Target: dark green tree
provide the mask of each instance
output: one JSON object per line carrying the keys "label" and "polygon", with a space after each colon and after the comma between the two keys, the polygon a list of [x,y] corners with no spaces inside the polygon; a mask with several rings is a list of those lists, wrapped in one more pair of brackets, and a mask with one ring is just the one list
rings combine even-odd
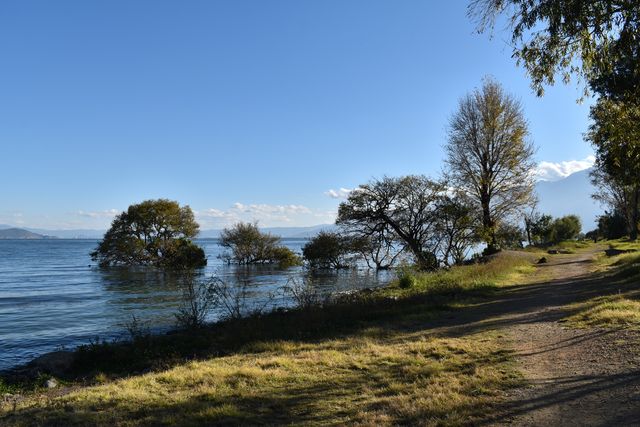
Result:
{"label": "dark green tree", "polygon": [[350,255],[355,248],[351,239],[345,236],[335,232],[322,231],[307,242],[303,248],[303,257],[308,262],[310,267],[314,268],[327,269],[332,268],[339,269],[349,267],[350,261]]}
{"label": "dark green tree", "polygon": [[552,221],[550,241],[554,243],[558,243],[562,241],[575,239],[579,236],[582,227],[580,219],[575,215],[568,215]]}
{"label": "dark green tree", "polygon": [[98,261],[101,266],[120,265],[149,265],[174,268],[184,268],[201,267],[206,265],[206,258],[203,250],[191,241],[198,233],[199,227],[189,206],[180,207],[177,202],[163,199],[145,201],[139,204],[132,205],[114,219],[110,228],[107,232],[95,251],[91,255],[93,260]]}
{"label": "dark green tree", "polygon": [[596,177],[607,181],[608,189],[615,189],[619,193],[616,198],[626,200],[624,209],[627,213],[630,237],[634,241],[638,236],[638,223],[640,219],[640,103],[635,102],[616,101],[612,99],[601,97],[591,109],[590,115],[592,123],[586,136],[587,140],[592,143],[596,151],[596,169],[600,172]]}

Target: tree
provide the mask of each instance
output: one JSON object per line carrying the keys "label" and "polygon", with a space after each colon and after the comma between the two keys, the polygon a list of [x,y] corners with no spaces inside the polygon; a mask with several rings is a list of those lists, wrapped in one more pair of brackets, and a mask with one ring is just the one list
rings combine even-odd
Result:
{"label": "tree", "polygon": [[280,245],[280,238],[272,235],[268,233],[264,233],[259,230],[257,223],[245,223],[241,222],[236,224],[232,227],[223,229],[220,238],[220,245],[225,248],[229,249],[232,253],[226,253],[221,256],[229,263],[235,263],[244,265],[253,264],[269,264],[276,263],[283,267],[289,267],[300,263],[299,257],[293,253],[290,249],[284,246]]}
{"label": "tree", "polygon": [[388,227],[396,235],[403,246],[412,253],[419,267],[428,270],[436,269],[439,263],[436,257],[437,249],[441,242],[441,237],[437,229],[438,214],[437,207],[441,196],[446,190],[445,186],[424,176],[411,175],[399,178],[384,177],[361,186],[350,194],[348,200],[340,204],[336,223],[349,229],[361,229],[365,235],[368,229],[371,235]]}
{"label": "tree", "polygon": [[175,268],[182,268],[201,267],[206,265],[206,258],[203,250],[189,240],[197,235],[199,227],[189,206],[180,207],[177,202],[164,199],[150,200],[129,206],[128,210],[115,217],[110,228],[107,232],[95,251],[91,254],[93,261],[98,261],[101,266],[120,265],[150,265]]}
{"label": "tree", "polygon": [[399,241],[390,230],[384,229],[370,234],[359,234],[352,232],[346,231],[348,237],[350,241],[351,250],[356,253],[360,254],[370,268],[374,267],[378,270],[386,270],[392,267],[395,262],[404,252],[402,246]]}
{"label": "tree", "polygon": [[512,31],[511,43],[513,47],[513,55],[525,68],[538,95],[543,95],[545,85],[554,85],[556,74],[560,73],[565,82],[569,81],[572,74],[587,81],[598,93],[631,92],[638,93],[637,89],[640,84],[640,3],[633,0],[472,0],[469,6],[469,14],[477,20],[479,32],[493,27],[499,14],[506,15]]}
{"label": "tree", "polygon": [[322,268],[326,269],[331,268],[339,269],[348,267],[349,262],[348,257],[352,250],[350,239],[337,233],[333,232],[321,231],[303,246],[303,256],[312,268]]}
{"label": "tree", "polygon": [[636,241],[638,234],[638,224],[640,217],[640,104],[635,101],[630,102],[618,101],[607,98],[601,97],[591,109],[590,114],[592,122],[586,137],[596,150],[596,178],[604,181],[600,188],[606,185],[609,192],[608,196],[614,197],[617,203],[624,203],[628,218],[630,238]]}
{"label": "tree", "polygon": [[581,220],[575,215],[568,215],[557,219],[552,223],[550,241],[554,243],[558,243],[562,241],[576,239],[579,235],[581,231]]}
{"label": "tree", "polygon": [[[609,239],[619,238],[625,235],[630,235],[633,228],[633,217],[634,207],[632,201],[634,200],[635,190],[634,186],[626,186],[607,173],[597,161],[595,166],[590,173],[591,181],[596,190],[592,195],[592,198],[598,201],[608,212],[601,216],[599,220],[603,220],[608,224],[610,220],[613,221],[611,226],[608,225],[598,228],[599,236]],[[613,234],[618,237],[607,237]],[[637,205],[635,209],[640,208]],[[609,232],[610,229],[615,231]]]}
{"label": "tree", "polygon": [[507,221],[516,214],[522,212],[527,205],[533,201],[533,182],[531,172],[534,166],[533,159],[534,150],[532,144],[527,141],[528,127],[520,103],[512,96],[506,93],[498,83],[491,79],[485,79],[482,89],[477,89],[460,100],[458,109],[450,119],[448,141],[446,146],[448,174],[453,186],[466,194],[480,214],[480,232],[487,244],[489,252],[499,250],[496,232],[502,222]]}
{"label": "tree", "polygon": [[598,237],[602,237],[606,239],[618,239],[624,237],[628,232],[626,219],[625,215],[617,211],[608,212],[598,217],[598,227],[595,231],[595,241]]}
{"label": "tree", "polygon": [[437,206],[438,218],[436,228],[437,232],[440,237],[439,253],[439,257],[445,265],[460,264],[464,261],[473,245],[477,242],[476,224],[474,223],[473,210],[469,201],[461,192],[453,192],[449,191],[442,194]]}
{"label": "tree", "polygon": [[553,217],[550,215],[544,215],[544,214],[535,218],[531,225],[531,231],[533,242],[536,244],[546,244],[550,242],[552,238],[552,233]]}

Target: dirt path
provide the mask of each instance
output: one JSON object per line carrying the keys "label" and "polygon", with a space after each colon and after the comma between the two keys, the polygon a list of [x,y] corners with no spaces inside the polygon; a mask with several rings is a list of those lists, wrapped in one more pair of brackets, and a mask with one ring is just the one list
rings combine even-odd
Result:
{"label": "dirt path", "polygon": [[441,326],[449,335],[483,329],[501,330],[515,352],[519,367],[526,379],[526,386],[511,392],[503,409],[485,424],[492,425],[543,426],[605,426],[640,425],[640,332],[627,330],[575,329],[566,327],[559,321],[568,315],[566,304],[591,298],[602,294],[607,282],[589,275],[589,268],[595,252],[574,255],[551,256],[549,264],[540,265],[539,274],[554,279],[538,284],[526,285],[510,288],[498,299],[482,304],[457,318],[449,319],[450,324]]}
{"label": "dirt path", "polygon": [[640,335],[635,331],[589,330],[578,330],[564,327],[556,318],[566,316],[565,304],[579,300],[605,284],[600,281],[587,279],[589,264],[594,254],[588,253],[583,255],[556,258],[545,267],[555,279],[539,291],[539,298],[546,300],[545,306],[523,311],[522,315],[530,318],[529,322],[516,324],[505,328],[512,341],[522,370],[529,385],[512,393],[509,397],[508,409],[496,424],[530,425],[535,426],[556,425],[569,426],[640,425]]}

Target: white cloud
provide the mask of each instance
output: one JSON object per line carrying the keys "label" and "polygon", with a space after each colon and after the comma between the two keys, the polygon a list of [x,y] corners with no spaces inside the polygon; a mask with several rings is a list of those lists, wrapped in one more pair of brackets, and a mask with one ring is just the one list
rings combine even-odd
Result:
{"label": "white cloud", "polygon": [[326,195],[332,198],[337,199],[346,199],[353,190],[345,188],[341,188],[337,190],[331,189],[330,189],[324,193]]}
{"label": "white cloud", "polygon": [[567,177],[572,174],[589,168],[593,166],[595,162],[595,156],[591,155],[581,160],[573,160],[558,162],[558,163],[543,161],[538,165],[534,173],[536,179],[544,181],[555,181]]}
{"label": "white cloud", "polygon": [[83,211],[81,210],[76,213],[80,216],[92,218],[111,218],[119,214],[120,212],[119,210],[115,209],[107,209],[109,210],[97,211]]}
{"label": "white cloud", "polygon": [[[288,205],[252,204],[247,204],[236,202],[229,209],[225,210],[214,208],[194,212],[196,217],[202,228],[216,228],[229,226],[241,221],[246,222],[258,221],[261,226],[274,226],[285,225],[289,226],[310,225],[315,225],[317,221],[316,217],[318,213],[305,206],[292,204]],[[326,217],[324,214],[320,217]]]}

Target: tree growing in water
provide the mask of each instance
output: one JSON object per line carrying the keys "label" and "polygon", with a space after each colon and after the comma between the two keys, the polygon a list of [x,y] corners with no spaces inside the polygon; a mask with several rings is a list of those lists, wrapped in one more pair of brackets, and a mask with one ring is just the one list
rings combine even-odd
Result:
{"label": "tree growing in water", "polygon": [[180,207],[177,202],[165,199],[146,200],[141,203],[132,205],[124,212],[115,217],[109,229],[95,251],[91,254],[93,261],[98,261],[101,266],[124,265],[150,265],[171,268],[193,268],[205,266],[207,261],[203,250],[191,241],[198,233],[199,227],[189,206]]}
{"label": "tree growing in water", "polygon": [[447,158],[446,162],[449,167],[449,178],[453,187],[463,192],[471,201],[479,213],[480,233],[487,244],[489,253],[499,249],[498,231],[503,223],[525,209],[533,200],[533,180],[532,176],[534,148],[527,140],[528,128],[520,103],[512,96],[505,92],[499,84],[491,79],[486,79],[481,89],[477,89],[460,100],[458,109],[450,119],[448,142],[446,146]]}
{"label": "tree growing in water", "polygon": [[230,250],[221,257],[229,263],[235,263],[243,265],[256,264],[271,264],[275,263],[284,268],[301,264],[300,258],[288,248],[280,244],[281,239],[268,233],[264,233],[259,230],[257,223],[244,223],[240,222],[230,228],[226,228],[222,231],[221,236],[220,245]]}

